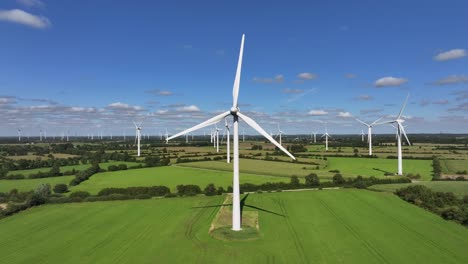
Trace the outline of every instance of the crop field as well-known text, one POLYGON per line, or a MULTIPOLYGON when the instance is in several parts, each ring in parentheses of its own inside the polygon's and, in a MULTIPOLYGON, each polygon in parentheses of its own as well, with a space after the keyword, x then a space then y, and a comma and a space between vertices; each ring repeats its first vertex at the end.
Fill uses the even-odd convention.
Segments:
POLYGON ((442 160, 444 159, 440 160, 442 171, 442 173, 447 174, 456 174, 457 172, 468 171, 468 160, 442 160))
MULTIPOLYGON (((279 162, 259 160, 243 159, 240 160, 240 172, 289 177, 293 175, 302 177, 314 172, 323 179, 329 179, 335 174, 328 171, 339 170, 341 174, 346 177, 358 176, 359 175, 367 177, 371 176, 380 177, 384 177, 385 172, 395 172, 397 167, 397 159, 379 159, 327 157, 328 165, 323 169, 321 165, 318 171, 314 165, 301 164, 297 164, 289 162, 279 162)), ((404 173, 418 173, 422 176, 422 180, 430 180, 432 177, 431 167, 432 161, 428 160, 403 160, 404 173)), ((228 171, 232 171, 232 164, 228 164, 223 160, 218 161, 206 161, 180 164, 180 166, 214 169, 228 171)), ((320 165, 324 160, 317 160, 320 165)))
MULTIPOLYGON (((123 171, 107 172, 99 173, 94 175, 88 180, 83 182, 79 185, 71 188, 72 191, 80 190, 81 191, 87 191, 94 194, 107 187, 126 187, 145 186, 164 185, 174 190, 178 184, 192 184, 199 185, 202 189, 211 182, 217 186, 221 186, 225 188, 232 185, 232 172, 203 169, 172 166, 160 167, 137 169, 123 171)), ((245 173, 241 173, 240 178, 240 183, 248 183, 259 184, 267 182, 290 182, 289 178, 269 176, 265 175, 256 175, 245 173)))
POLYGON ((375 190, 389 192, 393 192, 401 188, 407 187, 411 185, 423 185, 435 191, 440 192, 452 192, 456 195, 460 197, 465 196, 463 195, 468 195, 468 181, 434 181, 430 182, 422 182, 402 184, 382 184, 374 185, 368 188, 375 190))
POLYGON ((239 242, 223 242, 210 237, 208 229, 225 196, 103 202, 63 204, 37 207, 4 219, 0 220, 0 232, 2 236, 0 247, 0 263, 220 263, 262 263, 267 262, 286 263, 465 263, 468 259, 468 230, 460 225, 446 221, 435 215, 402 201, 393 195, 358 190, 317 191, 250 194, 245 201, 245 207, 258 209, 261 236, 258 240, 239 242))
MULTIPOLYGON (((50 170, 50 166, 49 168, 42 168, 23 170, 14 170, 9 172, 9 175, 16 174, 22 174, 26 176, 40 172, 47 172, 50 170)), ((70 171, 74 169, 78 171, 81 171, 91 167, 91 164, 82 164, 78 165, 61 166, 60 169, 61 172, 70 171)), ((99 164, 102 169, 106 169, 107 170, 109 166, 114 165, 125 164, 128 166, 134 166, 140 164, 135 162, 114 161, 110 161, 110 162, 101 163, 99 164)))
POLYGON ((0 180, 0 192, 8 192, 13 189, 16 189, 20 191, 28 191, 33 190, 39 185, 43 183, 47 183, 51 185, 52 189, 56 184, 62 183, 68 185, 75 176, 61 176, 59 177, 53 177, 33 179, 10 180, 0 180))

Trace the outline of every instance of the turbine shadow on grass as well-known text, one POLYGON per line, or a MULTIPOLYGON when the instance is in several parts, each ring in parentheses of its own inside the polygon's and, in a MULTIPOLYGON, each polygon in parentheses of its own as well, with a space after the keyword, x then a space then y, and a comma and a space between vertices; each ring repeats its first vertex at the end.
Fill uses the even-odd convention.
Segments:
POLYGON ((386 173, 391 173, 393 172, 386 171, 381 169, 375 168, 372 169, 374 170, 386 173))
MULTIPOLYGON (((281 214, 265 209, 251 205, 246 204, 245 202, 249 195, 250 194, 246 194, 242 199, 240 202, 241 210, 241 216, 244 208, 245 207, 252 208, 261 211, 275 215, 283 217, 287 217, 285 215, 281 214)), ((227 206, 232 206, 232 204, 219 204, 217 205, 211 205, 203 206, 191 207, 191 209, 209 208, 227 206)))

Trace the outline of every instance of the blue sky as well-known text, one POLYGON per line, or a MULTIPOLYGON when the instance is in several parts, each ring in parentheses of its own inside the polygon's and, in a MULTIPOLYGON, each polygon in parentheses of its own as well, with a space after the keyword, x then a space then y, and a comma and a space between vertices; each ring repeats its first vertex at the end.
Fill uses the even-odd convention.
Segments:
MULTIPOLYGON (((18 127, 28 134, 38 134, 41 127, 53 134, 59 134, 66 129, 79 134, 101 131, 115 135, 132 132, 132 120, 144 120, 143 128, 152 135, 167 127, 173 133, 210 117, 218 112, 229 108, 232 100, 232 87, 242 33, 246 36, 240 95, 241 110, 255 119, 267 130, 275 130, 278 122, 286 133, 307 133, 324 130, 325 121, 331 134, 360 133, 362 127, 355 121, 355 117, 370 121, 396 114, 408 92, 411 96, 405 112, 409 132, 468 132, 468 66, 467 1, 273 1, 267 4, 250 1, 167 1, 143 1, 1 0, 0 8, 0 135, 15 135, 18 127)), ((390 133, 392 127, 377 127, 375 133, 390 133)))

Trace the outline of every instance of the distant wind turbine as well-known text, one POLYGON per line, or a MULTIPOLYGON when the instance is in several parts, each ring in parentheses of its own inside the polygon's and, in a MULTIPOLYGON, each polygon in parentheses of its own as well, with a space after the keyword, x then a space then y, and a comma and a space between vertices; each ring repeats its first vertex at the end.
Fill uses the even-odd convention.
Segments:
POLYGON ((239 177, 239 134, 238 123, 240 118, 246 123, 269 140, 271 142, 293 159, 296 158, 291 154, 277 142, 251 118, 243 114, 239 111, 238 102, 239 89, 240 83, 242 60, 244 41, 244 34, 242 38, 239 57, 238 64, 233 87, 233 103, 231 109, 195 126, 170 137, 169 140, 179 136, 217 123, 228 116, 233 115, 233 131, 234 129, 233 144, 234 149, 233 152, 233 191, 232 214, 232 230, 237 231, 241 231, 241 221, 239 177))
POLYGON ((322 136, 322 138, 325 137, 325 143, 326 149, 324 150, 328 151, 328 139, 332 137, 328 134, 327 127, 325 127, 325 132, 322 136))
POLYGON ((136 124, 138 123, 133 122, 133 123, 135 126, 136 132, 136 136, 135 140, 137 141, 137 156, 139 157, 141 153, 140 154, 140 149, 141 133, 141 129, 142 131, 141 124, 143 123, 136 124))
MULTIPOLYGON (((369 156, 372 156, 372 130, 373 126, 374 126, 378 124, 377 122, 382 118, 380 118, 369 124, 358 119, 355 119, 359 122, 368 127, 368 136, 367 138, 369 146, 369 156)), ((363 136, 365 134, 362 134, 362 138, 363 136)))

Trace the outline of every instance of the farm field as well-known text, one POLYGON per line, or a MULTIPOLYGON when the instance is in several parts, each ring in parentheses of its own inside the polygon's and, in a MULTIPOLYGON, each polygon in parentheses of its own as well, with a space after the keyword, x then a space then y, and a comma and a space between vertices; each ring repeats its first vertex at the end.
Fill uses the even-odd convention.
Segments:
MULTIPOLYGON (((17 170, 9 171, 9 175, 16 174, 22 174, 26 176, 40 172, 48 172, 50 169, 50 167, 46 168, 40 168, 24 170, 17 170)), ((90 165, 92 164, 81 164, 79 165, 60 166, 60 170, 61 172, 70 171, 74 169, 78 171, 84 170, 92 166, 90 165)), ((112 165, 125 164, 128 166, 134 166, 140 164, 140 163, 133 162, 115 161, 111 161, 109 162, 101 163, 99 164, 102 169, 108 169, 108 167, 112 165)))
MULTIPOLYGON (((384 177, 385 172, 396 172, 397 160, 393 159, 377 159, 355 158, 328 157, 328 165, 323 169, 316 170, 314 165, 300 164, 281 162, 259 160, 245 159, 240 160, 241 165, 240 172, 270 175, 289 177, 293 175, 302 177, 314 172, 323 179, 331 179, 335 173, 328 172, 331 170, 339 170, 341 174, 346 177, 354 177, 359 175, 367 177, 373 176, 378 177, 384 177)), ((423 180, 430 180, 432 177, 431 167, 432 161, 428 160, 404 160, 403 163, 405 173, 421 174, 423 180)), ((218 161, 205 161, 179 164, 180 166, 213 169, 228 171, 232 171, 232 165, 227 163, 223 160, 218 161)), ((318 160, 318 163, 323 163, 323 160, 318 160)))
POLYGON ((13 189, 16 189, 20 191, 28 191, 33 190, 39 185, 43 183, 47 183, 51 185, 51 189, 57 184, 62 183, 68 185, 75 176, 61 176, 59 177, 53 177, 33 179, 10 180, 0 180, 0 192, 8 192, 13 189))
POLYGON ((261 236, 258 240, 243 242, 222 242, 209 237, 208 228, 219 208, 215 206, 223 202, 224 196, 142 200, 110 202, 78 203, 40 206, 1 220, 0 263, 180 263, 262 263, 266 262, 291 263, 466 263, 467 257, 468 230, 459 225, 445 220, 424 210, 402 201, 394 195, 358 190, 306 191, 308 192, 250 194, 245 201, 245 205, 259 208, 259 219, 261 236))
POLYGON ((443 174, 455 174, 458 172, 467 171, 468 169, 468 160, 447 160, 441 159, 440 162, 443 174))
MULTIPOLYGON (((179 184, 192 184, 199 185, 202 189, 210 183, 214 183, 217 187, 221 186, 225 188, 232 185, 232 172, 192 168, 173 166, 166 166, 162 167, 146 168, 121 171, 99 173, 94 175, 88 180, 83 182, 79 185, 71 188, 71 191, 87 191, 93 194, 97 193, 104 188, 111 187, 128 187, 145 186, 164 185, 170 188, 174 191, 179 184)), ((241 173, 240 178, 241 183, 248 183, 259 184, 267 182, 290 182, 289 178, 241 173)))
POLYGON ((468 181, 432 181, 430 182, 421 182, 401 184, 380 184, 369 187, 369 189, 388 192, 393 192, 401 188, 407 187, 411 185, 423 185, 435 191, 440 192, 452 192, 456 195, 460 197, 465 196, 463 195, 468 195, 468 181))

